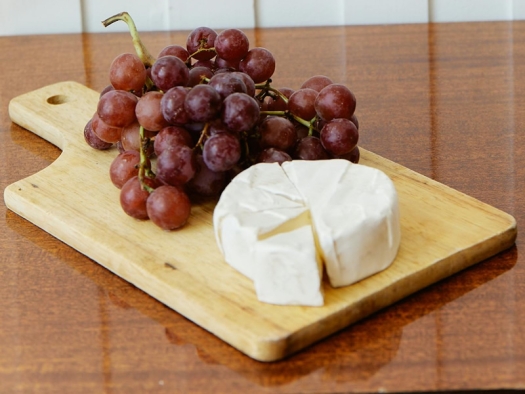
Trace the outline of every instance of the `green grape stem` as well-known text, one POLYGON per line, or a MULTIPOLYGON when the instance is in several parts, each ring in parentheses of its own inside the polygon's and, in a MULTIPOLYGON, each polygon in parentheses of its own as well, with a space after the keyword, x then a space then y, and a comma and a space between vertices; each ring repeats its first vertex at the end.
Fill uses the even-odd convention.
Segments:
POLYGON ((141 125, 139 131, 141 144, 140 145, 140 150, 139 173, 139 179, 142 189, 150 193, 154 190, 144 182, 144 177, 153 178, 155 175, 151 169, 150 162, 147 155, 146 150, 150 142, 149 138, 145 137, 144 129, 141 125))
POLYGON ((193 149, 197 149, 195 148, 200 147, 202 148, 202 146, 206 137, 208 136, 209 122, 206 122, 202 131, 201 132, 199 139, 195 145, 193 149))
POLYGON ((139 35, 138 31, 134 22, 130 15, 126 12, 122 12, 106 19, 102 22, 105 28, 117 21, 123 21, 128 25, 129 31, 132 37, 134 47, 137 54, 142 61, 146 67, 150 67, 155 63, 155 59, 149 52, 146 47, 143 43, 139 35))

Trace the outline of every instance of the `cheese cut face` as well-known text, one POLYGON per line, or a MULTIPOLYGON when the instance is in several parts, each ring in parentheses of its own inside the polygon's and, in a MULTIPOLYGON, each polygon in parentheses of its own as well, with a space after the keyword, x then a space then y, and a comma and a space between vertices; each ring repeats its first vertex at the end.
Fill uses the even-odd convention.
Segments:
POLYGON ((322 281, 324 264, 331 285, 337 287, 349 285, 387 268, 395 258, 399 247, 401 235, 397 194, 394 185, 387 175, 376 169, 344 160, 333 159, 318 161, 306 161, 296 160, 279 164, 262 163, 250 167, 235 177, 222 193, 213 215, 215 237, 226 262, 253 281, 257 296, 260 301, 274 304, 316 306, 323 305, 322 281))

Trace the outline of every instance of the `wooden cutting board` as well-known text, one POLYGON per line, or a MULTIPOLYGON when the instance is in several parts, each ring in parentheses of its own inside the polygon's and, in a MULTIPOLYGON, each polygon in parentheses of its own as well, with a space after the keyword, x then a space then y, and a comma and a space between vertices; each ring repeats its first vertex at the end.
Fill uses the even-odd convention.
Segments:
POLYGON ((53 143, 63 151, 59 158, 47 168, 6 188, 3 194, 7 207, 139 288, 254 359, 265 361, 279 360, 427 286, 512 246, 517 234, 516 221, 512 216, 363 149, 361 163, 383 170, 394 181, 399 195, 402 230, 402 240, 398 256, 390 268, 351 286, 335 289, 325 284, 325 305, 321 307, 278 306, 261 303, 256 299, 252 283, 225 263, 215 243, 212 225, 213 202, 193 206, 191 219, 183 229, 173 232, 162 231, 150 222, 141 222, 124 215, 119 204, 119 192, 109 180, 109 167, 117 150, 97 151, 89 147, 83 139, 83 128, 96 109, 98 93, 76 82, 62 82, 16 97, 8 105, 12 121, 53 143))

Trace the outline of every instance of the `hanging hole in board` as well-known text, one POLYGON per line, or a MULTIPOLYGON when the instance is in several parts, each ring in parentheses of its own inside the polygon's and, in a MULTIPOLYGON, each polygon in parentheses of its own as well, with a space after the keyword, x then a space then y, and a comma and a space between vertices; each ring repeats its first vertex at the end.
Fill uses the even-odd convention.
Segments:
POLYGON ((68 96, 64 95, 56 95, 48 98, 47 101, 50 104, 54 105, 58 105, 66 103, 70 101, 70 99, 68 96))

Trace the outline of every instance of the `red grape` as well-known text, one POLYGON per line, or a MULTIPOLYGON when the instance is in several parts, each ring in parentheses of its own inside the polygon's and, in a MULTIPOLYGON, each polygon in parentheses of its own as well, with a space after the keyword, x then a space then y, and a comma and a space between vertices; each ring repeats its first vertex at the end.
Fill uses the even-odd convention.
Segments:
POLYGON ((121 128, 130 124, 136 120, 135 111, 135 107, 139 99, 132 93, 121 90, 112 90, 100 97, 97 107, 97 113, 101 120, 109 126, 121 128))
POLYGON ((230 133, 220 133, 212 136, 205 141, 203 149, 203 159, 210 170, 217 172, 226 171, 232 168, 239 161, 241 154, 239 139, 234 135, 230 133))
POLYGON ((327 121, 337 118, 343 118, 350 119, 354 112, 356 107, 356 100, 354 94, 345 85, 337 84, 331 84, 322 89, 317 96, 315 103, 315 109, 318 115, 322 120, 327 121))
POLYGON ((206 27, 198 27, 191 32, 187 37, 186 46, 188 51, 195 59, 200 60, 210 60, 215 56, 215 52, 211 50, 204 50, 198 53, 195 53, 201 49, 210 49, 214 47, 215 41, 217 35, 216 31, 210 28, 206 27))
POLYGON ((164 127, 168 126, 168 122, 164 117, 161 110, 161 102, 163 95, 161 92, 155 91, 150 91, 140 98, 136 106, 136 117, 138 121, 146 130, 153 131, 157 131, 164 127))
POLYGON ((337 118, 326 123, 323 127, 320 134, 320 139, 323 146, 327 151, 335 155, 343 155, 349 153, 357 144, 359 135, 356 126, 350 120, 343 118, 337 118))
POLYGON ((138 176, 139 169, 138 168, 140 161, 140 156, 139 152, 134 150, 130 150, 119 154, 112 162, 110 166, 110 178, 112 182, 117 188, 121 189, 128 180, 134 176, 138 176))
POLYGON ((90 119, 86 125, 84 129, 84 138, 88 145, 95 149, 100 150, 106 150, 112 147, 114 145, 111 143, 109 143, 102 140, 94 133, 92 126, 93 119, 90 119))
POLYGON ((249 41, 246 35, 241 30, 235 29, 226 29, 217 35, 215 42, 215 50, 220 58, 230 61, 239 61, 247 55, 249 48, 249 41))
POLYGON ((143 190, 138 176, 134 176, 127 181, 122 187, 120 194, 120 200, 121 206, 125 213, 134 218, 141 220, 146 220, 148 217, 146 206, 146 202, 149 196, 149 191, 143 190))
POLYGON ((242 59, 239 65, 239 70, 249 75, 255 83, 261 83, 269 79, 273 74, 275 70, 275 60, 271 52, 264 48, 259 47, 249 50, 247 55, 242 59))
POLYGON ((142 89, 145 84, 147 76, 146 68, 141 60, 136 54, 125 53, 116 57, 111 64, 109 72, 109 78, 112 86, 118 90, 142 92, 142 89))
POLYGON ((164 230, 173 230, 182 227, 187 221, 191 212, 191 203, 186 193, 176 187, 167 185, 163 185, 155 189, 150 195, 146 203, 147 213, 151 221, 164 230))

